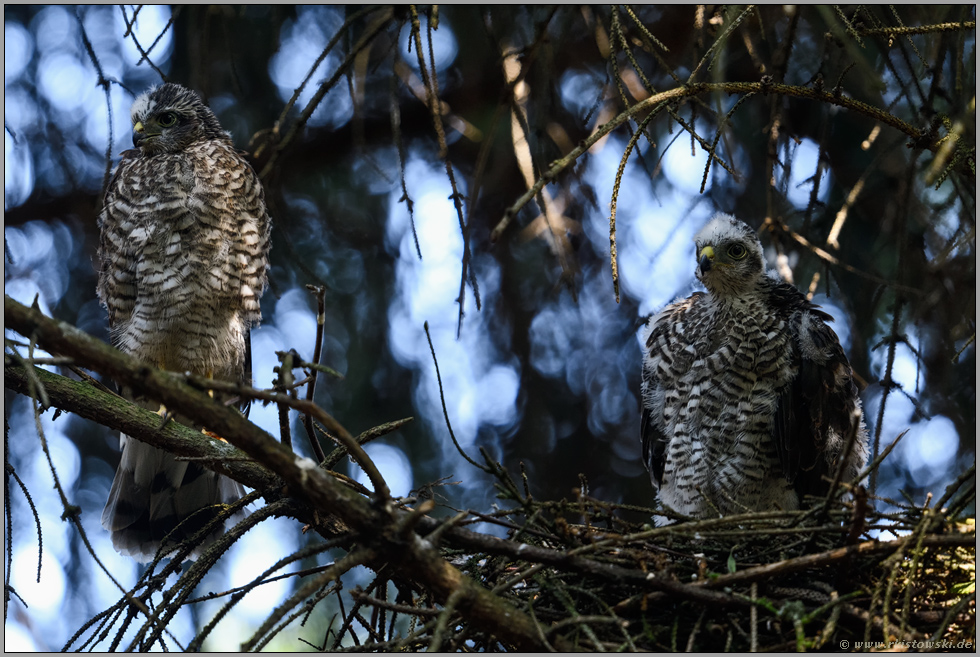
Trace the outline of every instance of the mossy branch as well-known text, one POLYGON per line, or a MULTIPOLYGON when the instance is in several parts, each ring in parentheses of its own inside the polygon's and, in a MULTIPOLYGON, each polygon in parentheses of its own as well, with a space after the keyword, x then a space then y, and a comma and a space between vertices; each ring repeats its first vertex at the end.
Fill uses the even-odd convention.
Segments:
MULTIPOLYGON (((430 590, 443 605, 453 594, 457 610, 474 627, 490 632, 519 650, 540 650, 543 646, 539 627, 532 619, 443 560, 436 547, 414 533, 417 516, 394 508, 389 497, 375 496, 373 501, 349 489, 312 461, 295 454, 270 435, 243 417, 237 410, 223 406, 185 382, 180 376, 150 367, 71 326, 44 316, 38 309, 26 307, 5 295, 5 327, 27 336, 49 353, 73 357, 78 365, 107 375, 138 393, 159 401, 195 422, 206 426, 283 480, 290 493, 323 514, 336 516, 360 534, 362 542, 376 551, 377 561, 394 567, 406 578, 430 590)), ((151 435, 164 447, 172 438, 181 450, 227 458, 235 453, 227 446, 206 446, 208 439, 166 433, 181 430, 165 428, 151 435)), ((213 468, 233 476, 242 463, 237 461, 223 463, 219 457, 213 468)), ((78 393, 75 398, 89 401, 78 405, 93 410, 89 394, 78 393)), ((68 395, 52 400, 52 404, 70 406, 68 395)), ((551 642, 559 650, 567 647, 560 637, 551 642)), ((134 420, 112 420, 122 428, 134 420)), ((77 386, 66 385, 63 392, 77 391, 77 386)), ((61 388, 53 387, 47 393, 61 392, 61 388)), ((140 420, 146 416, 134 411, 140 420)))

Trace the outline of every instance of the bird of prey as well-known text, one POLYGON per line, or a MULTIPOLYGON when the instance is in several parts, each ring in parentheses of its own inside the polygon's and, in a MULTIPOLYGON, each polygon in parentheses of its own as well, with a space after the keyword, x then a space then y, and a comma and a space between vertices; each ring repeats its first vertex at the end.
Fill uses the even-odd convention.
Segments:
MULTIPOLYGON (((271 223, 258 177, 197 93, 169 82, 137 96, 131 110, 134 149, 124 153, 107 189, 99 222, 101 232, 98 295, 107 309, 112 341, 122 351, 161 368, 243 383, 250 377, 249 330, 261 320, 259 300, 266 286, 271 223)), ((117 551, 145 562, 153 558, 162 542, 176 542, 200 530, 223 505, 239 499, 244 491, 239 484, 191 462, 177 460, 162 450, 122 435, 122 455, 101 520, 117 551)), ((135 399, 139 404, 168 415, 159 404, 147 399, 135 399)))
POLYGON ((806 495, 825 495, 838 468, 843 468, 842 481, 856 480, 868 457, 868 437, 851 368, 834 331, 826 324, 833 319, 794 287, 767 274, 761 242, 748 224, 720 212, 695 237, 696 275, 706 289, 671 304, 650 318, 640 335, 643 352, 641 437, 644 461, 661 504, 686 517, 705 518, 754 511, 799 509, 806 495))

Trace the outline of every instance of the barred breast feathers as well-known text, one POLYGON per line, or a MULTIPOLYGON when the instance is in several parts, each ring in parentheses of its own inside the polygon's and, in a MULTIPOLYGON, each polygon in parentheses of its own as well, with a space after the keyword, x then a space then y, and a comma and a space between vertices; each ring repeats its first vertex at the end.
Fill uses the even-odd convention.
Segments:
POLYGON ((832 319, 794 287, 767 276, 761 245, 754 231, 731 215, 718 214, 695 237, 698 278, 708 290, 674 302, 649 319, 640 336, 643 351, 641 437, 644 461, 661 503, 681 513, 701 517, 755 510, 798 508, 806 495, 826 495, 827 477, 843 466, 845 478, 855 478, 867 459, 867 433, 849 363, 829 323, 832 319), (841 453, 851 435, 855 443, 849 456, 841 453))
MULTIPOLYGON (((259 300, 266 286, 271 225, 259 179, 247 161, 237 152, 215 116, 195 92, 169 82, 142 93, 133 104, 134 150, 125 152, 109 183, 100 217, 100 271, 97 295, 108 310, 112 340, 121 350, 164 369, 190 372, 236 382, 249 382, 249 329, 261 319, 259 300)), ((122 455, 101 520, 117 550, 142 561, 150 560, 166 536, 177 541, 199 528, 221 508, 244 495, 241 485, 193 463, 182 461, 150 445, 121 436, 122 455)), ((157 410, 152 400, 136 400, 142 405, 157 410)))

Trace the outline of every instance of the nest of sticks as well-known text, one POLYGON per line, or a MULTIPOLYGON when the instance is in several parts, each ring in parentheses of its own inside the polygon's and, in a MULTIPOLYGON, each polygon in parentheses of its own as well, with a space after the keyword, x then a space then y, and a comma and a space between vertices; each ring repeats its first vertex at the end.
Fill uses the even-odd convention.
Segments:
MULTIPOLYGON (((496 549, 480 552, 454 546, 450 531, 442 540, 442 554, 461 570, 535 620, 544 646, 595 651, 669 651, 916 650, 975 648, 975 524, 975 465, 958 479, 936 503, 921 506, 882 499, 871 499, 859 488, 847 503, 816 502, 806 511, 754 513, 715 519, 682 521, 654 528, 650 521, 655 509, 611 504, 590 497, 584 478, 572 497, 558 502, 534 500, 498 469, 500 497, 517 502, 517 508, 467 516, 460 524, 489 522, 508 527, 506 544, 524 546, 505 555, 496 549), (539 552, 563 557, 539 560, 539 552)), ((357 645, 356 650, 418 650, 499 651, 513 648, 498 638, 475 630, 447 605, 436 606, 424 595, 400 592, 396 604, 371 588, 353 590, 358 621, 380 640, 357 645)))

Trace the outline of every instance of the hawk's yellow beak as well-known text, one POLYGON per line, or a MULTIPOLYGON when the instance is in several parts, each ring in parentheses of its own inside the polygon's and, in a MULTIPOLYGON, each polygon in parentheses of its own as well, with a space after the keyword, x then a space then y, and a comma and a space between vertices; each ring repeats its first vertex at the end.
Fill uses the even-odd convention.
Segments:
POLYGON ((134 147, 138 147, 141 141, 143 141, 146 137, 145 128, 142 122, 137 121, 133 128, 133 143, 134 147))
POLYGON ((711 269, 715 255, 713 247, 709 245, 703 247, 698 255, 699 268, 703 274, 711 269))

